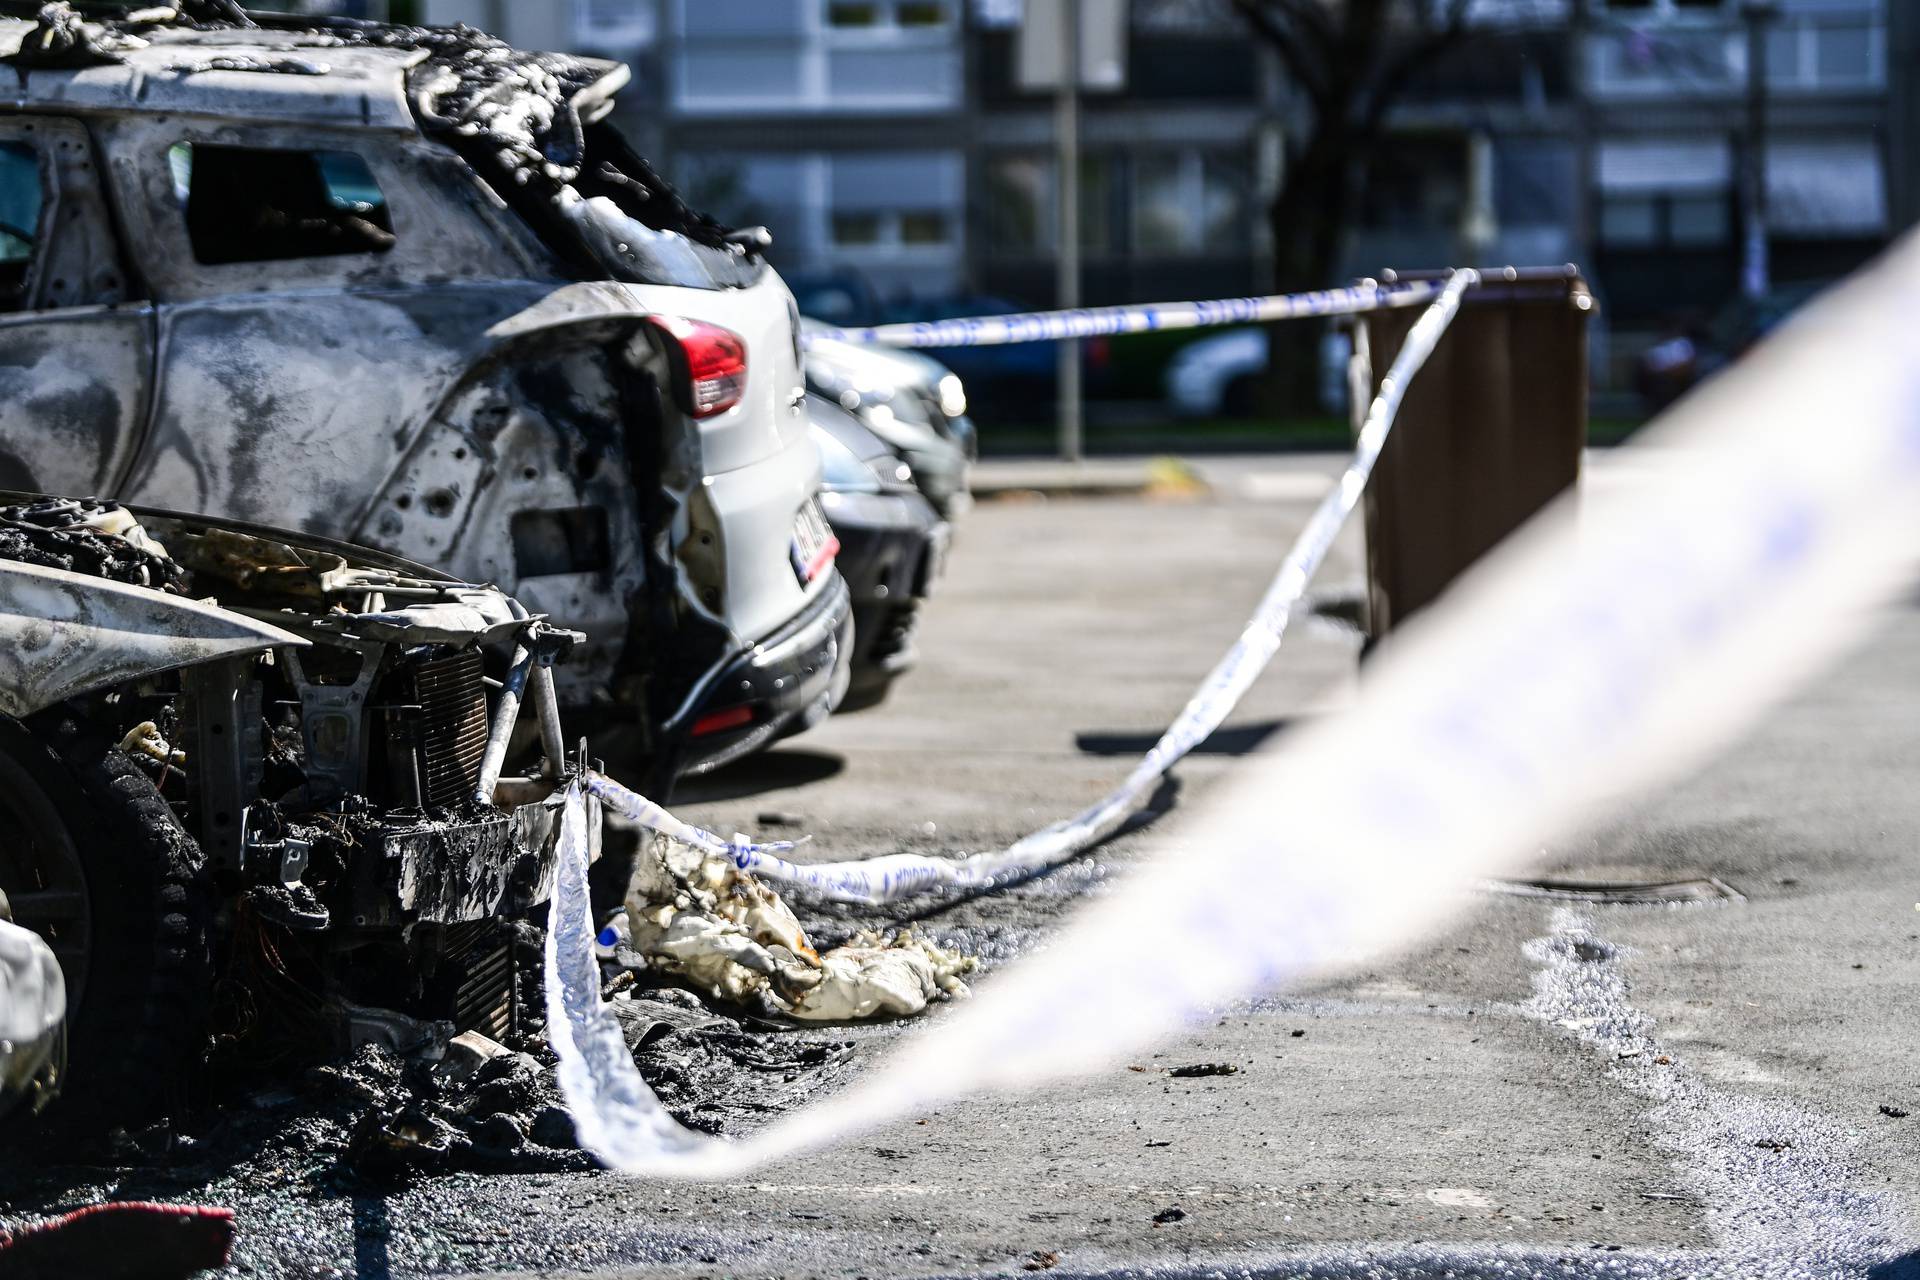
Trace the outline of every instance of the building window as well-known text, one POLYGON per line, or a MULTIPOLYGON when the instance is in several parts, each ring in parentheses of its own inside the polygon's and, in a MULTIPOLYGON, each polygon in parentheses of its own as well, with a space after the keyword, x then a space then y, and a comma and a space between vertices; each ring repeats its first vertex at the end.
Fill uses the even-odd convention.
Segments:
MULTIPOLYGON (((1680 0, 1644 0, 1636 7, 1623 7, 1623 0, 1607 0, 1615 22, 1603 24, 1588 41, 1588 61, 1594 89, 1603 96, 1678 93, 1691 96, 1734 95, 1744 91, 1748 73, 1748 35, 1738 6, 1680 0)), ((1766 24, 1766 76, 1773 89, 1818 92, 1881 88, 1887 82, 1888 24, 1878 7, 1859 0, 1838 0, 1830 6, 1784 9, 1766 24)))
POLYGON ((949 0, 825 0, 826 26, 835 31, 896 29, 909 30, 948 27, 953 19, 949 0))
POLYGON ((1668 197, 1666 207, 1668 241, 1676 247, 1701 248, 1718 247, 1729 243, 1731 216, 1729 201, 1717 193, 1703 194, 1678 194, 1668 197))
POLYGON ((674 25, 674 104, 682 112, 937 111, 961 106, 963 50, 954 0, 673 0, 669 19, 674 25))
POLYGON ((1643 192, 1605 196, 1600 205, 1598 232, 1602 244, 1609 249, 1718 249, 1731 244, 1731 204, 1727 192, 1643 192))
POLYGON ((1245 165, 1230 155, 1190 152, 1136 155, 1132 165, 1132 247, 1137 253, 1205 253, 1247 235, 1248 177, 1245 165))
POLYGON ((1038 155, 997 156, 990 162, 987 183, 987 220, 988 242, 1000 252, 1014 255, 1046 251, 1053 242, 1052 166, 1038 155))
POLYGON ((833 243, 838 247, 870 247, 881 244, 883 231, 883 219, 879 213, 835 211, 831 218, 833 243))
POLYGON ((1652 247, 1658 243, 1660 218, 1656 198, 1648 196, 1608 197, 1602 201, 1598 228, 1601 241, 1611 247, 1630 248, 1652 247))
POLYGON ((581 44, 604 49, 630 49, 652 46, 657 36, 654 0, 574 0, 576 31, 581 44))
POLYGON ((950 219, 945 213, 937 211, 904 211, 899 214, 899 240, 904 245, 922 246, 947 244, 952 238, 950 219))
MULTIPOLYGON (((1051 157, 1031 154, 1003 154, 989 160, 986 220, 994 251, 1012 257, 1053 252, 1057 243, 1054 167, 1051 157)), ((1108 154, 1094 153, 1081 156, 1080 225, 1082 251, 1096 254, 1110 252, 1116 245, 1114 199, 1116 188, 1116 158, 1108 154)))
POLYGON ((935 0, 902 0, 895 5, 896 24, 907 28, 946 26, 950 20, 948 6, 935 0))
POLYGON ((1602 6, 1606 11, 1630 14, 1643 14, 1669 15, 1680 13, 1714 13, 1730 7, 1727 0, 1602 0, 1602 6))
POLYGON ((831 216, 832 239, 836 248, 881 249, 943 247, 951 242, 951 219, 946 213, 938 211, 835 212, 831 216))

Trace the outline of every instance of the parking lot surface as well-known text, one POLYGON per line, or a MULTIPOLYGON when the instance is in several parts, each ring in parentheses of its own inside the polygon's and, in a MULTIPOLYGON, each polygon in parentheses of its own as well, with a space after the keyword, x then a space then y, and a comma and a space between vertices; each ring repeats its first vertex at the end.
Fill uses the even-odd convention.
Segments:
MULTIPOLYGON (((677 1226, 706 1225, 721 1253, 619 1272, 916 1275, 975 1271, 1318 1268, 1333 1274, 1867 1274, 1913 1247, 1915 1164, 1920 1085, 1898 1017, 1920 976, 1914 869, 1920 618, 1903 606, 1870 645, 1712 768, 1661 796, 1640 797, 1542 852, 1541 869, 1574 880, 1665 882, 1717 876, 1740 899, 1637 906, 1488 894, 1471 902, 1455 928, 1375 967, 1178 1030, 1138 1061, 1053 1092, 957 1105, 768 1172, 751 1186, 667 1188, 612 1181, 594 1208, 632 1222, 671 1202, 677 1226), (1232 1064, 1234 1074, 1174 1078, 1172 1067, 1232 1064)), ((1147 746, 1228 641, 1332 468, 1325 458, 1199 463, 1214 491, 1201 501, 1015 496, 974 513, 928 621, 923 668, 883 710, 841 720, 743 770, 691 788, 679 811, 717 830, 814 832, 822 858, 912 848, 967 852, 1003 843, 1094 798, 1147 746)), ((1303 624, 1228 728, 1178 771, 1181 794, 1168 813, 1051 880, 929 918, 997 960, 1038 944, 1052 918, 1141 856, 1179 856, 1183 811, 1246 752, 1290 722, 1335 710, 1352 685, 1358 639, 1332 622, 1303 624)), ((1359 587, 1361 544, 1351 529, 1318 586, 1334 605, 1359 587)), ((1599 456, 1592 484, 1632 484, 1633 473, 1599 456)), ((1276 795, 1264 821, 1284 825, 1288 798, 1276 795)))
MULTIPOLYGON (((239 1203, 242 1261, 256 1274, 379 1276, 521 1272, 597 1276, 1081 1274, 1900 1276, 1916 1243, 1920 1086, 1907 1019, 1920 979, 1920 803, 1910 782, 1920 758, 1920 610, 1893 607, 1876 639, 1720 762, 1662 795, 1639 797, 1541 852, 1540 869, 1575 880, 1656 883, 1715 877, 1739 896, 1678 904, 1618 905, 1550 897, 1472 894, 1454 926, 1372 966, 1176 1028, 1133 1060, 1044 1093, 973 1098, 729 1184, 663 1183, 585 1172, 444 1176, 389 1190, 213 1182, 195 1198, 239 1203)), ((954 853, 997 847, 1096 798, 1126 771, 1234 636, 1335 463, 1297 458, 1198 463, 1211 492, 1178 500, 1009 493, 968 516, 921 638, 921 666, 882 708, 833 721, 746 764, 683 786, 675 811, 714 830, 813 840, 803 854, 824 860, 905 849, 954 853)), ((982 957, 976 991, 1142 857, 1179 857, 1189 813, 1241 756, 1301 721, 1336 711, 1355 685, 1358 634, 1338 619, 1360 586, 1361 542, 1349 529, 1273 668, 1215 740, 1180 767, 1149 820, 1056 875, 968 903, 810 918, 818 935, 905 919, 982 957)), ((816 1087, 837 1088, 916 1024, 849 1033, 850 1052, 816 1087)), ((804 1103, 809 1077, 770 1073, 760 1100, 774 1110, 804 1103)), ((1290 798, 1249 819, 1284 827, 1290 798)), ((1595 483, 1632 483, 1600 460, 1595 483)))

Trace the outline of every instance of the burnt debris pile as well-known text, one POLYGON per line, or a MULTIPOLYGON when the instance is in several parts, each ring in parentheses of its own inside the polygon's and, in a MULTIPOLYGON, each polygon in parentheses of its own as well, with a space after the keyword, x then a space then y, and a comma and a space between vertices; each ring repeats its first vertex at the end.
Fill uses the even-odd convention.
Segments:
MULTIPOLYGON (((540 1035, 511 1036, 505 1044, 468 1032, 455 1038, 436 1037, 405 1055, 373 1042, 331 1062, 285 1077, 261 1077, 220 1088, 217 1103, 166 1123, 38 1153, 33 1160, 0 1162, 0 1200, 23 1212, 58 1210, 79 1187, 111 1171, 123 1188, 158 1197, 192 1196, 216 1185, 246 1193, 300 1187, 321 1196, 453 1173, 539 1173, 594 1169, 599 1163, 580 1149, 554 1074, 554 1059, 540 1035)), ((679 1122, 712 1134, 745 1132, 835 1083, 854 1058, 855 1044, 830 1032, 778 1031, 707 1009, 690 992, 627 988, 611 1001, 638 1065, 679 1122)))
POLYGON ((192 576, 145 535, 124 508, 93 500, 51 498, 0 507, 0 558, 183 595, 191 594, 192 576))

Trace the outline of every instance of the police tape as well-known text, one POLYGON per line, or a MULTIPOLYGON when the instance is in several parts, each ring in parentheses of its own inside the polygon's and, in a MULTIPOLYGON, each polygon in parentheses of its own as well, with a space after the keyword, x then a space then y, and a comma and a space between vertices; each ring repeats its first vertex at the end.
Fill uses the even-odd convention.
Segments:
POLYGON ((1370 281, 1343 288, 1286 295, 1272 295, 1200 301, 1126 305, 887 324, 865 327, 812 329, 804 335, 804 342, 822 340, 904 347, 959 347, 1035 342, 1362 313, 1431 302, 1443 292, 1446 284, 1438 279, 1386 286, 1370 281))
POLYGON ((742 870, 840 902, 879 905, 936 888, 989 889, 1056 867, 1104 840, 1146 801, 1170 769, 1219 728, 1277 652, 1293 612, 1359 500, 1393 424, 1406 389, 1457 314, 1465 291, 1479 280, 1475 271, 1454 272, 1410 330, 1368 410, 1348 465, 1301 530, 1239 638, 1214 667, 1167 730, 1116 789, 1079 814, 1024 837, 1006 849, 958 859, 895 854, 848 862, 803 865, 777 856, 792 844, 755 844, 738 835, 730 841, 686 823, 604 775, 589 774, 585 785, 604 805, 643 826, 732 859, 742 870))
POLYGON ((1603 801, 1661 782, 1697 765, 1840 652, 1913 572, 1920 505, 1920 339, 1910 323, 1911 298, 1920 292, 1920 241, 1909 240, 1874 273, 1811 308, 1741 366, 1689 398, 1636 454, 1653 462, 1648 481, 1591 495, 1576 520, 1563 503, 1497 550, 1378 656, 1351 709, 1299 729, 1242 768, 1183 830, 1183 852, 1138 866, 1112 893, 1079 909, 1047 947, 1007 967, 980 996, 905 1042, 856 1084, 735 1143, 682 1130, 649 1093, 600 995, 585 882, 586 787, 569 788, 548 943, 550 1031, 582 1142, 611 1167, 638 1174, 722 1177, 989 1089, 1027 1087, 1101 1069, 1236 1000, 1409 943, 1463 906, 1476 879, 1510 872, 1603 801))

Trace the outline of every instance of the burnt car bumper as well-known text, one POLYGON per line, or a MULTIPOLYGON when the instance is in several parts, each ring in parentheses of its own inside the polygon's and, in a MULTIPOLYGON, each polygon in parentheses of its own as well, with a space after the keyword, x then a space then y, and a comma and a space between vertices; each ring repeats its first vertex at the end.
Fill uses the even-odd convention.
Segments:
POLYGON ((880 701, 894 678, 911 668, 918 657, 913 644, 919 605, 943 571, 952 528, 925 497, 913 492, 849 493, 825 493, 821 502, 841 547, 839 565, 852 593, 854 625, 851 683, 843 710, 857 710, 880 701))
POLYGON ((837 572, 824 590, 783 628, 719 668, 669 730, 683 741, 679 774, 701 774, 753 752, 774 740, 816 724, 838 706, 847 689, 853 634, 851 600, 846 582, 837 572))

